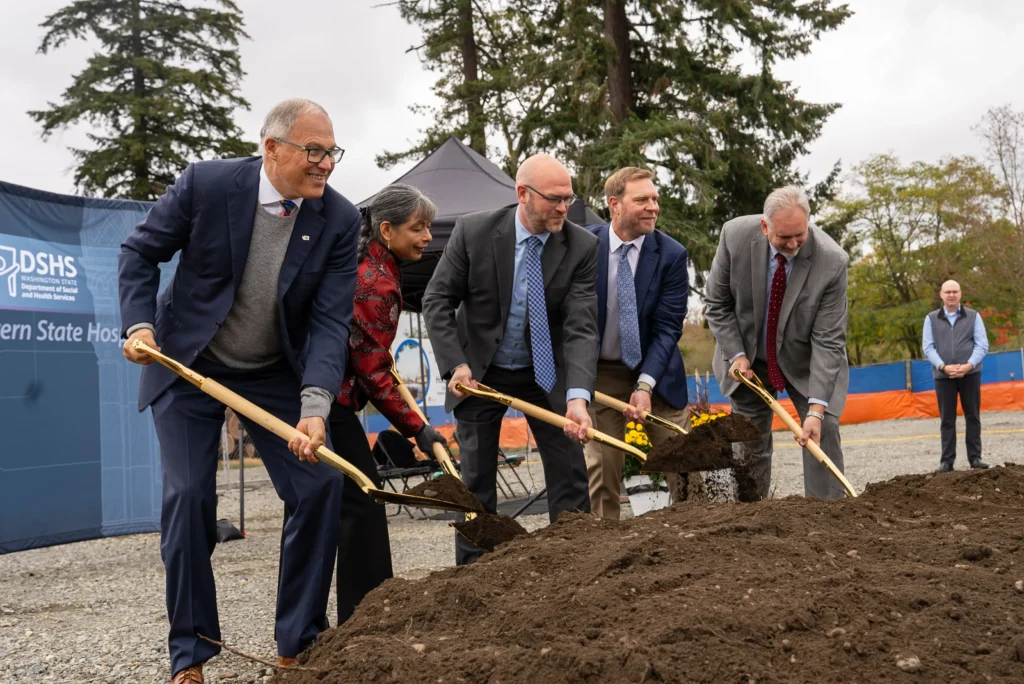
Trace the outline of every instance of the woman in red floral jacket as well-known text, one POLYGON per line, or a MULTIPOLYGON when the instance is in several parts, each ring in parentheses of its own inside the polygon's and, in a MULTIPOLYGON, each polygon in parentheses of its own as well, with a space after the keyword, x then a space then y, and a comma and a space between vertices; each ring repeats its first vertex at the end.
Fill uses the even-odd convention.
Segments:
MULTIPOLYGON (((424 453, 431 454, 433 441, 446 442, 445 438, 420 419, 400 396, 390 371, 392 363, 389 351, 396 336, 402 306, 400 260, 419 260, 431 239, 430 224, 435 214, 435 205, 417 189, 406 185, 394 184, 380 191, 363 213, 358 257, 359 261, 349 344, 349 358, 346 374, 329 418, 332 441, 339 453, 359 468, 373 480, 378 488, 382 487, 370 446, 357 413, 370 401, 405 437, 415 437, 417 445, 424 453)), ((337 572, 338 623, 343 623, 366 594, 392 575, 391 554, 385 509, 355 486, 345 486, 343 498, 337 572)))

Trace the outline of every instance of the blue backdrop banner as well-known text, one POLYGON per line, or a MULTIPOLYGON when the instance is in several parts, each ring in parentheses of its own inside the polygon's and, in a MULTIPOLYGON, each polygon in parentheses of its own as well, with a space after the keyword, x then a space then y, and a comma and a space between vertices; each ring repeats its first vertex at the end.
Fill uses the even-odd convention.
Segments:
MULTIPOLYGON (((91 199, 52 194, 0 182, 0 435, 0 553, 98 537, 159 530, 160 475, 158 447, 149 415, 136 411, 140 367, 125 362, 120 346, 117 280, 117 257, 120 244, 150 207, 147 203, 91 199)), ((162 274, 166 282, 173 268, 173 263, 162 274)))

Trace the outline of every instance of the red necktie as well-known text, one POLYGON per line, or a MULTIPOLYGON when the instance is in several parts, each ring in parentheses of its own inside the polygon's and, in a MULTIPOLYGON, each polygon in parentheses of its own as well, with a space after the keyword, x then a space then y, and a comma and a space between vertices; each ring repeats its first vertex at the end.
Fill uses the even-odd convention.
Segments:
POLYGON ((776 258, 778 265, 773 276, 771 288, 767 322, 766 348, 768 372, 771 385, 779 392, 784 391, 786 383, 785 378, 778 364, 776 339, 779 317, 786 289, 785 257, 781 253, 777 253, 776 258))

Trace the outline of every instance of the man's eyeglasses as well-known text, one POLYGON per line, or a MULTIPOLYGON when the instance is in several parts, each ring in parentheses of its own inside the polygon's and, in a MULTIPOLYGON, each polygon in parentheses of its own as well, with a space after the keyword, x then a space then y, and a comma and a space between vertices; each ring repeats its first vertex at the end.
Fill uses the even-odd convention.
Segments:
POLYGON ((307 161, 314 164, 320 163, 325 157, 329 155, 333 163, 337 164, 343 157, 345 150, 336 146, 328 149, 310 147, 299 145, 286 139, 274 137, 274 140, 293 146, 302 150, 306 151, 307 161))
POLYGON ((524 184, 524 186, 554 206, 557 206, 563 202, 565 203, 567 208, 575 201, 576 197, 573 193, 566 196, 557 197, 549 196, 537 190, 528 184, 524 184))

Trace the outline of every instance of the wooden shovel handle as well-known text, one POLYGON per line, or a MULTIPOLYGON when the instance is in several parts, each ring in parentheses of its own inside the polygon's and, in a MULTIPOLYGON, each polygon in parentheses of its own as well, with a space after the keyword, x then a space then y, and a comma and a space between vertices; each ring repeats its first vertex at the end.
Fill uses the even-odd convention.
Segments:
MULTIPOLYGON (((802 428, 796 421, 761 384, 755 375, 755 381, 747 379, 738 369, 733 373, 737 379, 745 384, 763 399, 785 424, 795 436, 800 437, 803 432, 802 428)), ((850 497, 857 497, 856 491, 844 475, 823 451, 818 444, 809 439, 805 447, 840 483, 850 497)))
MULTIPOLYGON (((641 412, 641 418, 642 422, 649 423, 677 433, 683 435, 688 434, 688 431, 680 425, 669 420, 651 413, 650 411, 645 410, 641 412)), ((619 411, 624 411, 631 405, 609 395, 595 391, 595 400, 604 405, 619 411)))
MULTIPOLYGON (((565 417, 548 410, 499 392, 479 383, 476 389, 458 383, 455 388, 464 393, 501 403, 525 414, 554 426, 561 428, 571 422, 565 417)), ((598 431, 591 427, 587 431, 587 436, 590 440, 613 447, 637 457, 641 462, 646 462, 646 454, 631 445, 598 431)))
MULTIPOLYGON (((263 409, 217 382, 196 372, 150 347, 143 340, 136 339, 133 343, 134 349, 146 352, 156 360, 230 408, 237 413, 252 420, 276 435, 289 442, 298 436, 308 441, 309 437, 263 409)), ((322 445, 316 451, 317 458, 326 462, 342 472, 356 482, 365 493, 375 488, 374 483, 355 466, 322 445)))
MULTIPOLYGON (((396 383, 400 396, 421 419, 424 423, 429 425, 427 418, 397 371, 395 357, 390 351, 392 362, 390 372, 396 383)), ((434 442, 433 447, 434 456, 446 474, 459 478, 458 472, 446 448, 439 443, 434 442)))

